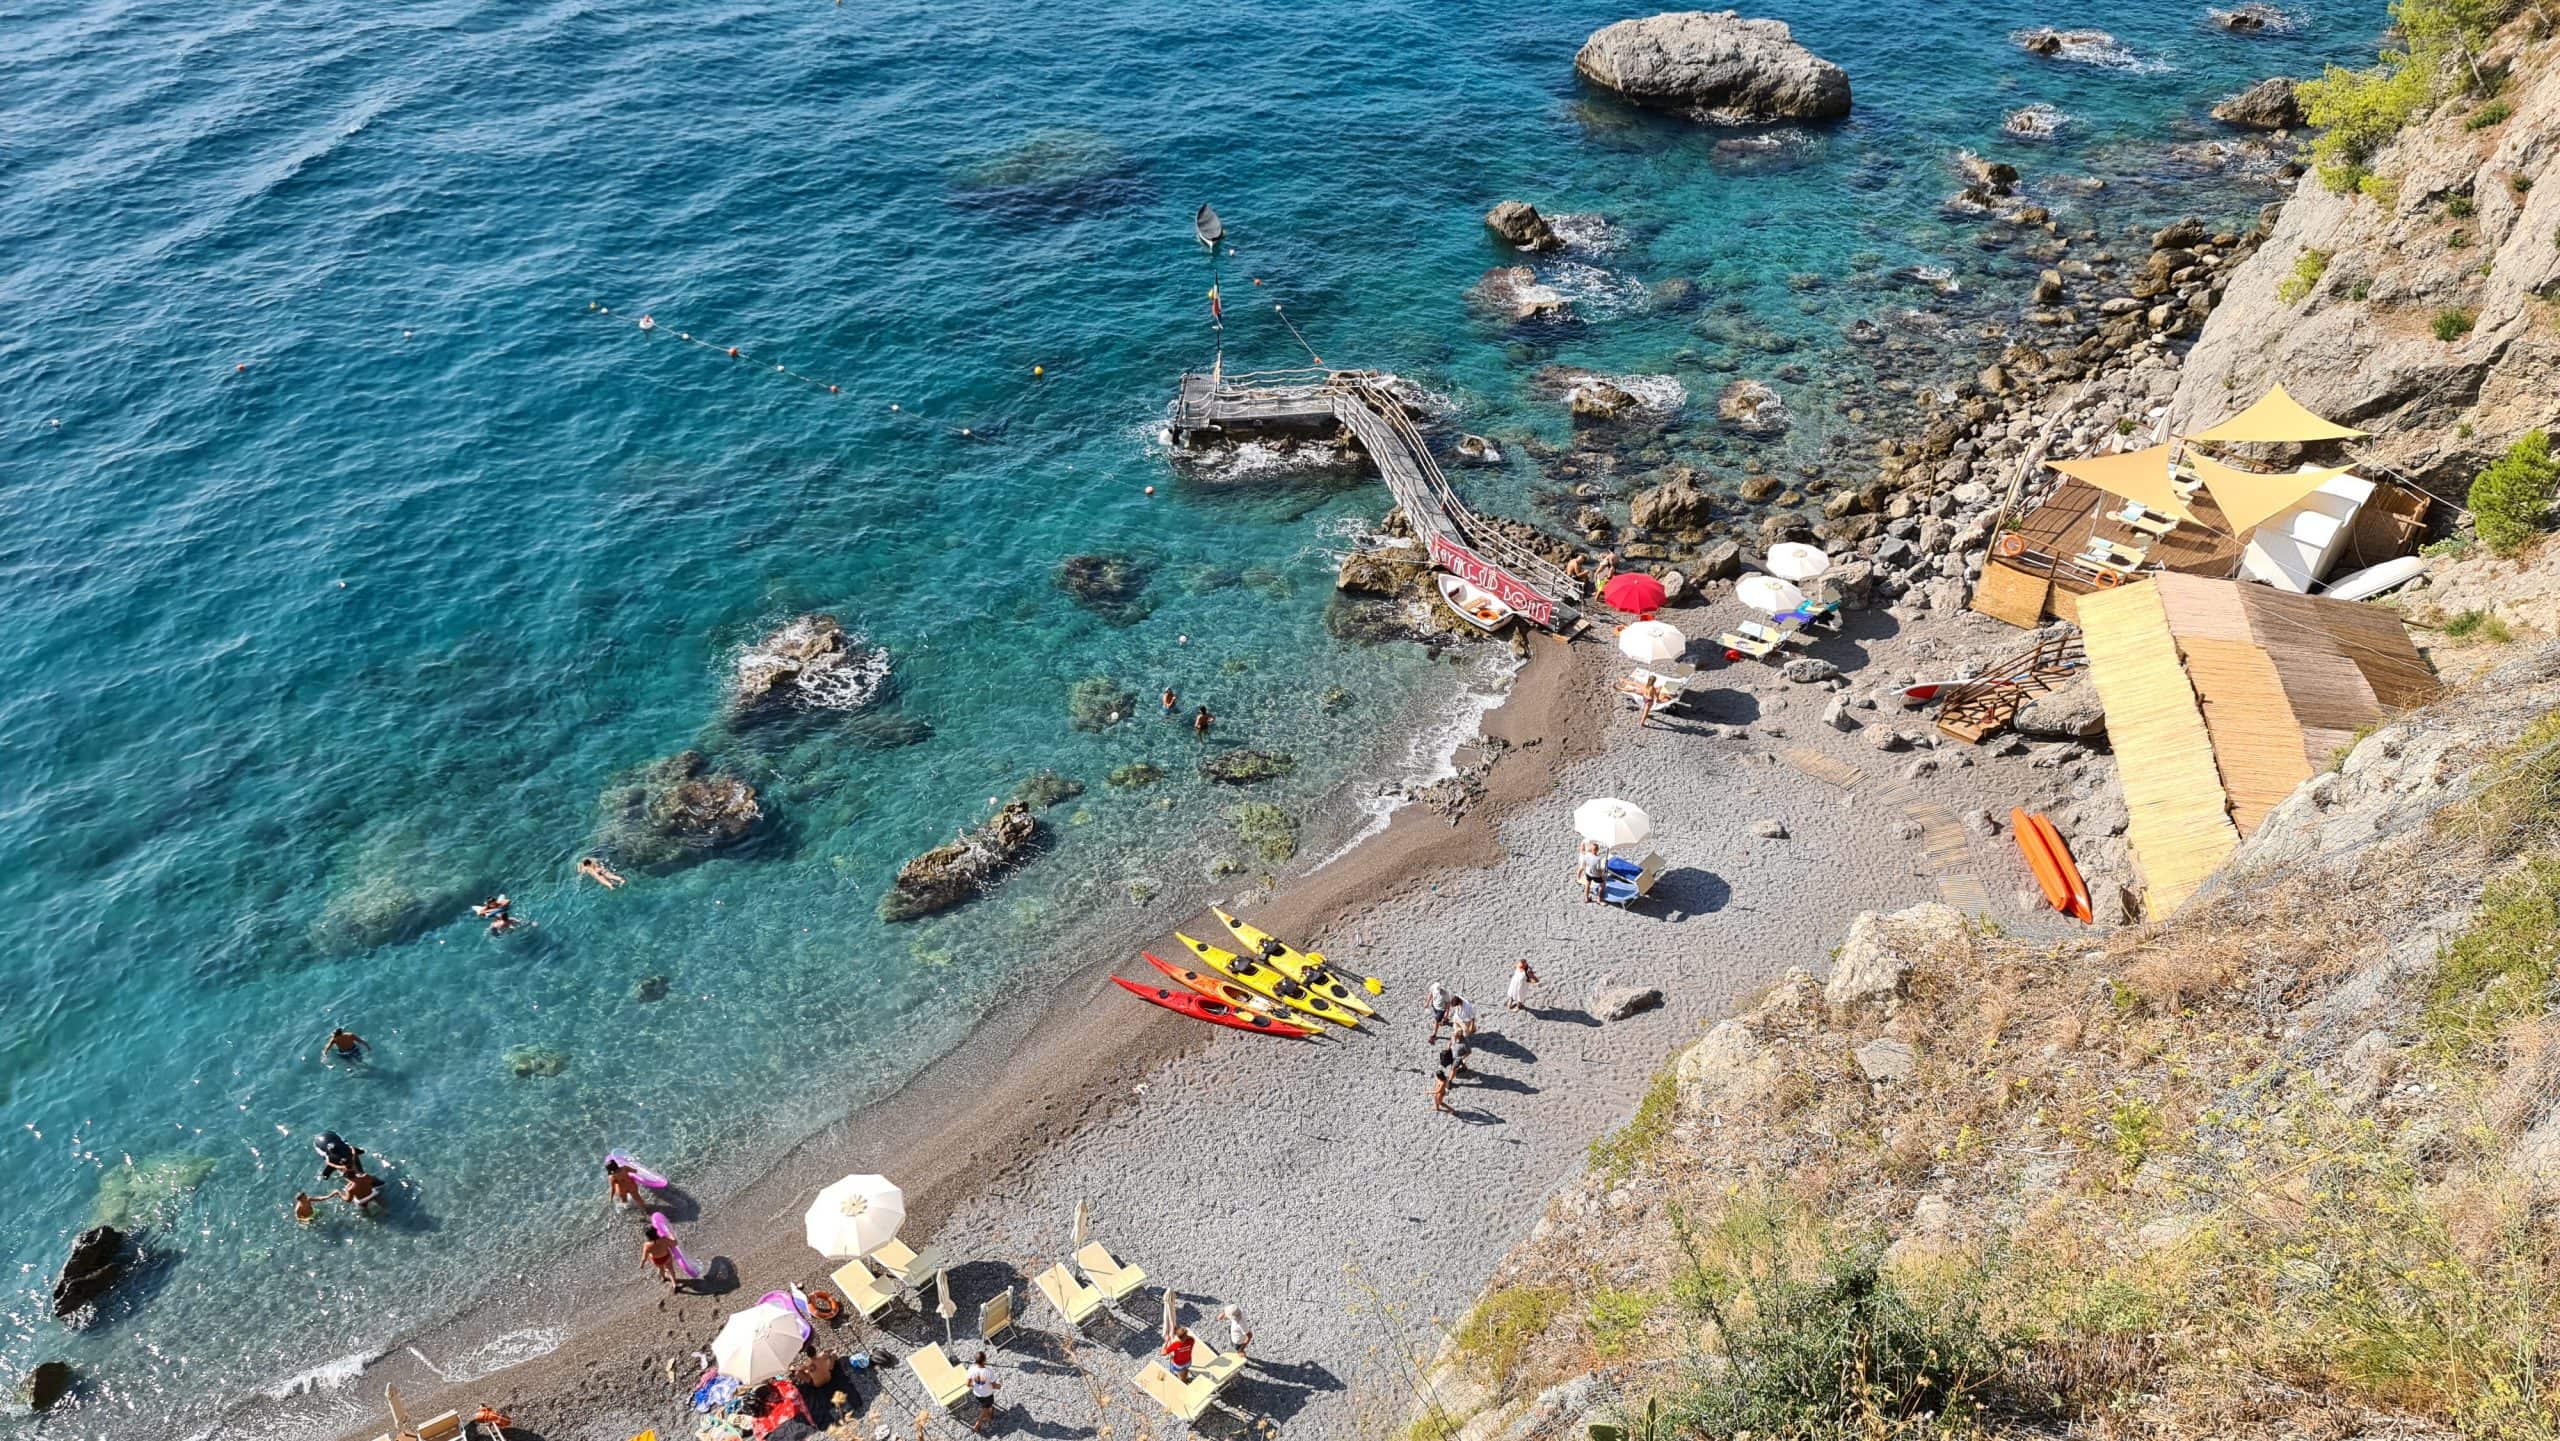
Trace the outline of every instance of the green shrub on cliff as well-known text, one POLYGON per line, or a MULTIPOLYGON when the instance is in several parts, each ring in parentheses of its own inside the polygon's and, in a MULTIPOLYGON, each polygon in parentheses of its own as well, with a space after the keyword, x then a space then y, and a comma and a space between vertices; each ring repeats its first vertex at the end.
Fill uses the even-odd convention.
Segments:
POLYGON ((2554 461, 2547 432, 2536 430, 2522 437, 2472 482, 2467 502, 2481 540, 2500 556, 2511 556, 2542 533, 2560 485, 2560 464, 2554 461))
POLYGON ((2302 83, 2297 92, 2308 124, 2322 131, 2309 148, 2312 161, 2324 185, 2339 194, 2364 190, 2373 158, 2399 131, 2450 92, 2486 90, 2490 82, 2477 68, 2476 53, 2492 32, 2519 7, 2520 0, 2394 0, 2390 10, 2399 47, 2381 50, 2377 64, 2361 71, 2330 65, 2319 79, 2302 83))
POLYGON ((2324 276, 2331 257, 2329 252, 2317 250, 2306 250, 2297 260, 2290 275, 2278 287, 2278 297, 2284 304, 2293 305, 2305 298, 2324 276))
POLYGON ((2560 857, 2536 856, 2521 870, 2491 883, 2473 920, 2446 949, 2425 1003, 2424 1028, 2430 1049, 2449 1059, 2494 1042, 2510 1023, 2541 1013, 2560 963, 2560 857))

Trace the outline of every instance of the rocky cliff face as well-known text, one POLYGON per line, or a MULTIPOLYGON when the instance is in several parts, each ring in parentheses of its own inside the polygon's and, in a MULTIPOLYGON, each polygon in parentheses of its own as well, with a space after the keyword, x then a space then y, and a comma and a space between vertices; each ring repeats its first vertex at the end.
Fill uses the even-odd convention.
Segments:
POLYGON ((2560 166, 2560 43, 2530 38, 2531 14, 2504 33, 2483 65, 2512 68, 2503 90, 2489 103, 2454 102, 2409 128, 2376 159, 2383 195, 2334 194, 2313 178, 2303 179, 2255 256, 2233 273, 2218 309, 2190 354, 2169 416, 2174 427, 2203 426, 2253 400, 2274 380, 2318 413, 2378 433, 2369 454, 2453 499, 2476 470, 2521 433, 2560 419, 2560 166))

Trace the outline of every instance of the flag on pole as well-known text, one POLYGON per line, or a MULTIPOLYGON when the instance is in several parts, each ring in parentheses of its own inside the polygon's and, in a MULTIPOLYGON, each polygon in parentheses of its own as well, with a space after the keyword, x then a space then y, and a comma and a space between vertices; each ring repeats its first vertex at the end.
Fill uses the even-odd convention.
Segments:
POLYGON ((1218 287, 1214 284, 1208 289, 1208 297, 1214 323, 1222 324, 1222 307, 1218 287))

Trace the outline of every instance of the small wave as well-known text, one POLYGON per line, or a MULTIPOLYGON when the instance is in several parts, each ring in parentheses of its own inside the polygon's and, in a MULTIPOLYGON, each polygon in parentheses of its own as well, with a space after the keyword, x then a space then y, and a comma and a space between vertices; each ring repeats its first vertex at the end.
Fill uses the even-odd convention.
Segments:
POLYGON ((535 1327, 502 1333, 452 1359, 443 1372, 450 1383, 463 1385, 548 1354, 564 1343, 569 1333, 563 1328, 535 1327))
POLYGON ((260 1394, 272 1402, 339 1390, 356 1380, 370 1364, 388 1353, 386 1348, 343 1355, 291 1374, 259 1388, 260 1394))
POLYGON ((1650 306, 1650 294, 1643 281, 1595 265, 1566 260, 1550 266, 1545 285, 1586 315, 1605 315, 1644 310, 1650 306))
POLYGON ((803 669, 795 679, 795 687, 804 702, 817 708, 850 711, 865 707, 879 695, 891 672, 891 657, 885 646, 847 650, 845 662, 831 667, 803 669))
POLYGON ((1394 815, 1426 787, 1458 775, 1457 753, 1482 737, 1484 717, 1503 703, 1524 660, 1507 655, 1487 667, 1480 686, 1471 685, 1457 696, 1448 709, 1419 726, 1409 740, 1401 777, 1355 803, 1368 820, 1339 846, 1314 863, 1310 871, 1320 871, 1353 852, 1359 844, 1385 830, 1394 815))
POLYGON ((1329 443, 1301 443, 1284 447, 1263 441, 1245 441, 1219 451, 1185 457, 1185 465, 1196 473, 1222 481, 1237 480, 1307 469, 1337 466, 1345 461, 1341 451, 1329 443))
POLYGON ((2060 30, 2036 27, 2012 33, 2011 40, 2034 52, 2057 60, 2137 73, 2159 73, 2176 69, 2167 59, 2140 56, 2108 32, 2092 29, 2060 30))
POLYGON ((893 662, 886 648, 867 644, 867 637, 857 632, 841 632, 832 651, 819 648, 824 634, 836 631, 833 618, 812 614, 796 617, 739 653, 732 666, 739 695, 763 696, 787 674, 800 701, 815 708, 850 711, 860 709, 878 698, 888 682, 893 662))
POLYGON ((2302 19, 2299 15, 2259 0, 2248 0, 2228 9, 2217 8, 2208 12, 2210 23, 2216 27, 2240 34, 2283 34, 2292 32, 2301 27, 2302 19))
POLYGON ((1623 374, 1603 377, 1611 384, 1633 396, 1640 408, 1655 414, 1669 414, 1677 411, 1688 403, 1689 394, 1685 386, 1675 377, 1657 374, 1623 374))
POLYGON ((1623 231, 1605 216, 1595 213, 1573 213, 1546 217, 1550 227, 1568 248, 1591 254, 1606 255, 1620 250, 1624 244, 1623 231))
POLYGON ((2025 107, 2009 115, 2004 122, 2003 130, 2009 135, 2026 139, 2045 140, 2055 138, 2074 118, 2053 105, 2039 102, 2025 107))

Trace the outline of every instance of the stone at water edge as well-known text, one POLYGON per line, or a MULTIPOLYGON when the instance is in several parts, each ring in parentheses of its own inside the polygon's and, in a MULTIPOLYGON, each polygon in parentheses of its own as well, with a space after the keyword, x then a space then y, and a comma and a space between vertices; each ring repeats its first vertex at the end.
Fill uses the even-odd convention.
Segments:
POLYGON ((1570 413, 1578 419, 1612 420, 1621 418, 1637 407, 1636 398, 1629 392, 1604 379, 1591 376, 1570 388, 1566 397, 1570 413))
POLYGON ((1025 803, 1013 800, 977 829, 916 856, 902 867, 891 890, 879 901, 878 912, 883 921, 903 921, 957 906, 981 894, 988 883, 1025 856, 1038 838, 1040 824, 1025 803))
POLYGON ((1505 200, 1494 206, 1484 219, 1485 225, 1504 241, 1519 249, 1534 252, 1551 251, 1562 247, 1563 241, 1533 205, 1519 200, 1505 200))
POLYGON ((53 1287, 52 1298, 55 1316, 67 1316, 107 1292, 124 1276, 129 1266, 130 1236, 113 1226, 99 1224, 76 1235, 69 1254, 53 1287))
POLYGON ((1725 425, 1747 435, 1764 438, 1780 434, 1789 428, 1791 418, 1781 395, 1763 382, 1745 378, 1730 382, 1719 395, 1717 410, 1719 418, 1725 425))
POLYGON ((1630 503, 1630 523, 1639 528, 1662 531, 1697 530, 1710 523, 1715 514, 1712 498, 1697 484, 1693 473, 1684 469, 1663 483, 1638 493, 1630 503))
POLYGON ((1636 104, 1684 112, 1716 121, 1749 122, 1783 119, 1832 119, 1848 115, 1852 106, 1851 80, 1842 69, 1795 42, 1790 27, 1782 21, 1744 18, 1732 10, 1675 12, 1616 22, 1594 33, 1575 56, 1575 70, 1585 80, 1636 104))
POLYGON ((69 1364, 59 1360, 46 1360, 33 1367, 19 1388, 19 1396, 33 1411, 41 1413, 49 1410, 69 1392, 76 1377, 69 1364))
POLYGON ((2211 112, 2212 119, 2241 128, 2263 130, 2288 130, 2302 127, 2306 119, 2296 92, 2296 83, 2292 78, 2279 76, 2266 79, 2214 106, 2211 112))

